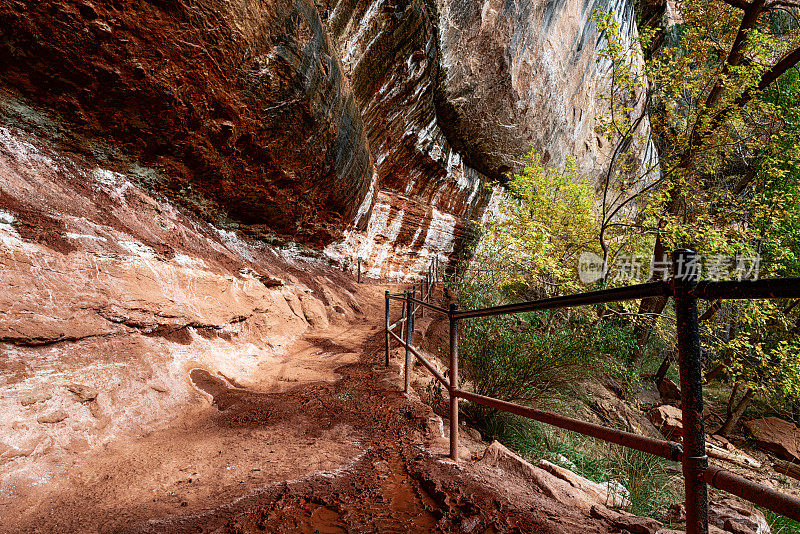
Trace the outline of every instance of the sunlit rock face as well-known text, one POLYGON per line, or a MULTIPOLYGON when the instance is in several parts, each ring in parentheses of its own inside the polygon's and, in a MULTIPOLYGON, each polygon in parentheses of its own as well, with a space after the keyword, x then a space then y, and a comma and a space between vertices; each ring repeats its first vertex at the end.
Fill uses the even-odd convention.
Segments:
POLYGON ((211 218, 228 215, 244 225, 315 244, 328 242, 370 210, 370 203, 363 204, 376 179, 359 109, 341 69, 338 53, 324 29, 314 4, 305 0, 280 0, 268 3, 233 0, 94 2, 65 0, 60 2, 0 1, 0 84, 10 86, 46 107, 54 108, 62 119, 148 165, 167 169, 168 181, 150 184, 184 201, 194 201, 211 218))
POLYGON ((592 18, 597 8, 610 10, 629 40, 637 35, 632 3, 571 0, 555 2, 520 0, 475 2, 462 0, 344 0, 327 2, 322 17, 339 48, 345 72, 350 79, 363 117, 380 182, 374 211, 365 231, 348 231, 345 240, 327 248, 330 254, 343 259, 362 258, 368 272, 377 276, 415 277, 434 255, 452 261, 463 243, 469 219, 478 218, 488 203, 487 177, 498 181, 519 168, 519 157, 532 146, 543 154, 544 161, 560 167, 569 153, 576 156, 581 171, 595 179, 602 171, 611 148, 594 133, 597 117, 607 104, 596 95, 608 89, 608 66, 597 63, 597 51, 603 44, 592 18))
POLYGON ((437 101, 442 127, 451 141, 463 154, 468 163, 485 174, 495 177, 519 168, 517 157, 532 145, 543 154, 545 160, 560 166, 566 154, 575 155, 583 171, 590 175, 597 173, 596 166, 604 160, 605 147, 594 131, 597 117, 606 113, 607 103, 596 96, 608 90, 607 65, 598 64, 596 51, 606 43, 597 33, 592 17, 598 12, 610 11, 620 24, 621 34, 629 39, 636 35, 633 3, 625 0, 564 0, 560 1, 490 0, 479 2, 460 0, 438 0, 441 50, 441 74, 437 101))
POLYGON ((491 195, 485 185, 519 169, 519 156, 532 146, 542 153, 545 162, 560 166, 567 154, 575 154, 580 169, 592 179, 601 174, 611 149, 593 131, 606 103, 596 95, 608 90, 608 65, 597 64, 598 51, 604 44, 591 17, 597 9, 610 9, 629 40, 637 34, 630 0, 316 0, 278 0, 269 3, 232 0, 93 2, 70 0, 56 3, 0 1, 0 83, 51 109, 83 134, 117 146, 122 153, 162 172, 159 179, 140 180, 199 211, 209 220, 233 220, 249 235, 278 234, 325 250, 334 259, 349 265, 361 257, 368 273, 378 277, 415 278, 434 256, 451 263, 461 250, 471 221, 479 218, 491 195))

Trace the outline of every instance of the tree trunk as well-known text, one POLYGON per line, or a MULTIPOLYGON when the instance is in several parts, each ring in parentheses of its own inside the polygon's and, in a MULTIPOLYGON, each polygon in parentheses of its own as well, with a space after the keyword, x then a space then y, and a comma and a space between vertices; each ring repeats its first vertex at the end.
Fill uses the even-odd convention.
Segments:
POLYGON ((672 362, 672 354, 668 352, 665 358, 656 373, 654 377, 654 382, 657 387, 666 376, 666 374, 670 367, 672 362))
MULTIPOLYGON (((662 312, 668 300, 666 296, 659 296, 642 299, 640 304, 637 318, 634 330, 634 336, 636 340, 636 344, 631 357, 633 363, 639 363, 644 355, 644 347, 648 342, 659 316, 662 312)), ((656 239, 653 255, 654 261, 661 261, 668 257, 660 235, 656 239)), ((650 281, 656 281, 656 273, 654 273, 650 281)))
POLYGON ((740 383, 738 382, 734 384, 734 385, 729 396, 729 399, 726 408, 726 417, 730 418, 735 408, 735 403, 740 387, 740 383))
POLYGON ((800 465, 782 460, 778 459, 773 463, 773 468, 776 472, 790 476, 796 479, 800 480, 800 465))
POLYGON ((755 392, 750 388, 748 388, 739 402, 733 410, 728 415, 725 422, 722 427, 717 433, 722 436, 727 437, 735 427, 744 411, 749 404, 753 397, 755 392))
POLYGON ((716 378, 725 370, 726 366, 732 362, 731 358, 727 358, 724 362, 717 365, 705 374, 705 382, 707 383, 716 378))

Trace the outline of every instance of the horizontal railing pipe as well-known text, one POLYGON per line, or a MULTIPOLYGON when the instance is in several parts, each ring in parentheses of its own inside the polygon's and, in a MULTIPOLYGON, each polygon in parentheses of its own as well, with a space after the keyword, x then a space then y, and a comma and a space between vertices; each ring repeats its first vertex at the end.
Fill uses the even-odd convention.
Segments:
POLYGON ((525 417, 554 426, 586 435, 668 459, 676 461, 681 460, 683 448, 680 444, 643 436, 628 432, 618 430, 549 412, 527 407, 461 390, 455 390, 452 394, 463 399, 525 417))
POLYGON ((409 350, 434 376, 438 380, 446 387, 448 386, 447 381, 443 375, 434 367, 432 363, 419 353, 412 345, 408 344, 398 336, 392 332, 389 334, 394 337, 401 345, 409 350))
POLYGON ((732 494, 777 513, 790 518, 796 521, 800 521, 800 500, 771 488, 751 481, 720 468, 713 466, 709 466, 704 473, 705 480, 709 485, 732 494))
POLYGON ((750 281, 702 281, 697 283, 696 287, 692 290, 691 295, 697 298, 710 300, 719 299, 763 299, 786 298, 800 298, 800 278, 786 278, 784 279, 765 279, 750 281))
POLYGON ((436 306, 415 298, 411 298, 411 301, 415 303, 419 306, 424 306, 424 307, 444 314, 448 314, 449 312, 447 309, 436 306))
POLYGON ((406 317, 401 317, 400 319, 388 327, 388 330, 392 330, 399 325, 405 322, 406 321, 406 317))
POLYGON ((672 292, 669 283, 660 281, 649 283, 585 293, 511 304, 479 309, 459 311, 455 314, 458 319, 490 316, 541 310, 555 309, 583 305, 597 304, 659 296, 670 296, 672 292))

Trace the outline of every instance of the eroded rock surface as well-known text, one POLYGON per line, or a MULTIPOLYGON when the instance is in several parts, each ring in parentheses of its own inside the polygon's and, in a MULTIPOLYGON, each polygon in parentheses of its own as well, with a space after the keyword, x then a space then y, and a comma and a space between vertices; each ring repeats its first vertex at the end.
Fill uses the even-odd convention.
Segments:
POLYGON ((142 190, 132 182, 131 176, 67 148, 62 141, 44 138, 50 130, 29 126, 0 126, 0 306, 0 426, 0 500, 15 500, 22 488, 34 487, 69 468, 81 454, 107 444, 141 436, 179 417, 208 406, 207 396, 190 381, 190 371, 198 368, 235 384, 270 391, 284 391, 302 380, 336 380, 335 368, 353 359, 353 354, 328 354, 322 359, 318 350, 299 350, 288 359, 287 351, 301 334, 362 317, 352 278, 295 249, 279 249, 241 239, 234 233, 205 223, 142 190))
POLYGON ((138 1, 132 2, 94 2, 62 0, 55 2, 0 1, 0 81, 58 113, 87 136, 100 138, 146 164, 167 169, 167 177, 150 184, 207 211, 233 212, 235 219, 258 230, 288 235, 305 242, 323 243, 341 235, 343 227, 364 222, 372 200, 364 203, 376 180, 361 115, 342 70, 337 52, 323 26, 314 3, 302 0, 262 3, 204 0, 185 2, 138 1))
MULTIPOLYGON (((109 140, 127 156, 165 171, 137 177, 210 218, 231 217, 253 235, 277 234, 322 248, 346 267, 361 257, 367 275, 415 278, 437 255, 443 264, 454 259, 470 234, 469 221, 479 217, 491 199, 486 179, 502 180, 505 173, 519 168, 519 156, 533 145, 550 164, 561 165, 566 154, 575 154, 582 171, 592 179, 602 172, 611 147, 596 136, 593 128, 606 103, 596 96, 608 87, 608 65, 597 64, 597 52, 603 45, 592 18, 597 8, 611 11, 628 40, 637 35, 631 1, 588 2, 411 0, 283 0, 266 4, 241 1, 198 0, 170 2, 140 0, 121 4, 65 0, 49 3, 4 0, 0 2, 0 81, 42 106, 50 107, 88 137, 109 140)), ((652 146, 638 147, 642 162, 653 163, 652 146)))
POLYGON ((800 431, 794 423, 775 417, 768 417, 747 421, 743 424, 753 436, 759 446, 781 458, 792 461, 800 461, 800 431))
POLYGON ((739 534, 770 534, 772 531, 763 513, 751 506, 742 503, 730 497, 725 497, 709 502, 708 510, 709 514, 709 523, 728 532, 739 534))
MULTIPOLYGON (((592 179, 601 174, 611 148, 593 132, 606 103, 596 95, 608 89, 608 65, 597 64, 597 50, 604 45, 592 18, 597 9, 610 11, 620 25, 624 38, 632 39, 636 34, 632 3, 623 0, 612 2, 479 1, 467 2, 452 0, 422 1, 328 0, 326 23, 340 48, 345 71, 351 76, 355 97, 360 104, 380 181, 375 209, 365 232, 348 232, 343 242, 330 249, 332 254, 352 260, 361 256, 370 274, 396 277, 425 270, 432 255, 439 255, 443 264, 456 256, 464 240, 470 238, 468 220, 479 217, 492 198, 483 185, 490 180, 503 180, 507 172, 520 169, 519 156, 532 146, 543 154, 543 161, 560 167, 568 153, 576 156, 581 170, 592 179)), ((639 147, 642 161, 652 163, 655 156, 652 145, 639 147)))
POLYGON ((682 413, 680 409, 671 405, 662 405, 651 410, 648 414, 648 416, 652 422, 666 438, 676 441, 682 441, 683 434, 682 417, 682 413))

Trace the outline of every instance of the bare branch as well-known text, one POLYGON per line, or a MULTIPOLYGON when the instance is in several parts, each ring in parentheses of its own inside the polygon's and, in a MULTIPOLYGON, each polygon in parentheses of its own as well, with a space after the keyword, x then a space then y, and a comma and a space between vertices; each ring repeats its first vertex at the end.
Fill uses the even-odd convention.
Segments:
POLYGON ((750 3, 744 0, 724 0, 722 1, 734 7, 741 9, 746 10, 750 7, 751 7, 750 3))
MULTIPOLYGON (((770 9, 778 7, 789 8, 800 8, 800 1, 796 0, 773 0, 766 3, 766 8, 770 9)), ((727 3, 731 3, 726 0, 722 0, 727 3)))

